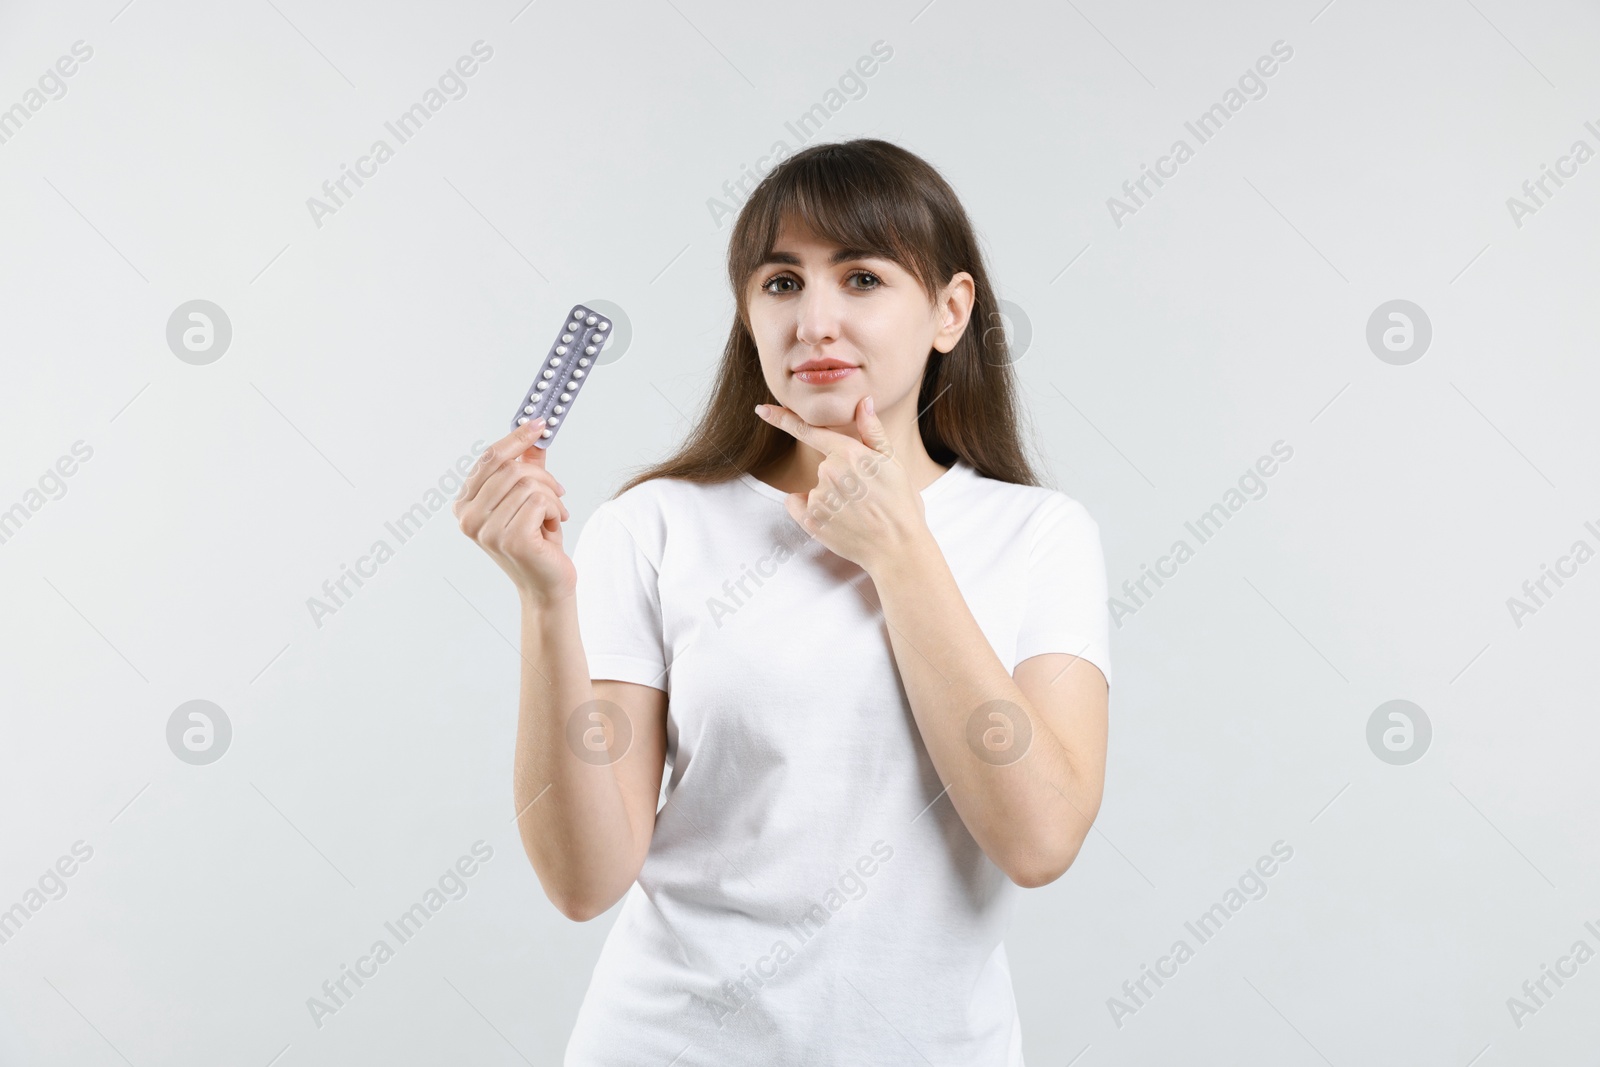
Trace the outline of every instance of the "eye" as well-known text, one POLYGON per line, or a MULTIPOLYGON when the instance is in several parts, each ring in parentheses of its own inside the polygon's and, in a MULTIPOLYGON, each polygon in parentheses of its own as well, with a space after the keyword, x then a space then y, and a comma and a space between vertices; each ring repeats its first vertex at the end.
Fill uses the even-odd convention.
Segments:
MULTIPOLYGON (((792 275, 786 272, 775 275, 760 286, 762 291, 775 295, 796 291, 792 289, 773 290, 772 286, 777 283, 786 282, 798 284, 798 280, 792 275)), ((881 286, 882 281, 876 274, 865 270, 856 270, 846 277, 850 280, 861 278, 870 279, 872 284, 858 288, 858 291, 870 291, 881 286)))

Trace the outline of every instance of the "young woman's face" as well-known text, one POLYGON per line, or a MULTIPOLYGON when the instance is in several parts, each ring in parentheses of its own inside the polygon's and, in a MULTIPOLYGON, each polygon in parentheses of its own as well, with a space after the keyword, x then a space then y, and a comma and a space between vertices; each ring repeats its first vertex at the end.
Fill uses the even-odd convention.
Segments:
POLYGON ((776 400, 811 424, 844 430, 853 427, 857 402, 870 392, 880 418, 904 417, 904 407, 915 404, 930 349, 949 352, 960 338, 971 309, 973 290, 971 275, 959 272, 932 305, 918 280, 892 260, 857 253, 784 226, 771 256, 752 276, 747 299, 751 325, 766 382, 776 400), (838 369, 807 369, 819 364, 838 369))

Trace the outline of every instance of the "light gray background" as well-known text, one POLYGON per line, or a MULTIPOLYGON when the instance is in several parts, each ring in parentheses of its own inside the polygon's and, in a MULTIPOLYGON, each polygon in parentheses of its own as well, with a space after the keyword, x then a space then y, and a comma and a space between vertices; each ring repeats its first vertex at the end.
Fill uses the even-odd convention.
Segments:
POLYGON ((1594 5, 1487 0, 985 5, 959 0, 759 6, 708 2, 415 4, 113 0, 0 8, 0 107, 12 106, 79 39, 94 55, 0 150, 0 291, 5 320, 0 509, 12 506, 80 438, 94 455, 0 550, 1 908, 11 907, 79 839, 95 854, 0 952, 0 1062, 96 1064, 556 1063, 613 913, 578 926, 545 901, 509 820, 518 615, 510 584, 442 510, 320 629, 305 605, 478 439, 497 437, 563 311, 577 300, 614 300, 635 330, 551 455, 572 512, 567 542, 632 468, 667 453, 701 403, 733 313, 709 199, 756 161, 880 39, 894 54, 811 140, 882 136, 922 154, 948 176, 981 232, 996 285, 1033 331, 1018 368, 1047 467, 1100 523, 1112 587, 1141 573, 1279 439, 1294 456, 1115 636, 1108 789, 1096 828, 1067 876, 1024 897, 1009 944, 1029 1064, 1501 1065, 1586 1063, 1600 1036, 1600 962, 1590 962, 1519 1028, 1505 1002, 1600 920, 1594 654, 1600 563, 1588 563, 1519 629, 1505 602, 1599 520, 1593 319, 1600 160, 1591 161, 1519 228, 1505 202, 1600 120, 1594 5), (335 1016, 316 1029, 305 1003, 480 838, 494 859, 335 1016), (1266 86, 1120 229, 1105 205, 1279 39, 1295 50, 1266 86), (307 202, 481 38, 494 57, 333 216, 313 224, 307 202), (1280 838, 1294 856, 1135 1016, 1114 1024, 1106 1001, 1163 952, 1280 838), (1364 341, 1368 315, 1392 298, 1416 301, 1433 322, 1432 347, 1407 367, 1380 362, 1364 341), (164 341, 168 315, 191 298, 215 301, 232 320, 232 347, 206 367, 180 362, 164 341), (166 747, 167 718, 193 698, 224 707, 235 735, 222 760, 192 767, 166 747), (1396 697, 1423 707, 1435 733, 1422 760, 1392 767, 1367 748, 1368 716, 1396 697))

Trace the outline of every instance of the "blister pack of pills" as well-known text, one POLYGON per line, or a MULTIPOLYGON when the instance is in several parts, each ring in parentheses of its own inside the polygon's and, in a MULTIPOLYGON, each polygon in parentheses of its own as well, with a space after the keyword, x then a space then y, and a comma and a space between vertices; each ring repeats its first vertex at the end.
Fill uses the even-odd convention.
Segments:
POLYGON ((542 363, 540 371, 531 388, 519 405, 511 423, 512 429, 543 416, 547 423, 533 446, 547 449, 568 417, 579 390, 596 364, 596 358, 611 335, 612 320, 582 305, 576 305, 568 313, 554 343, 542 363))

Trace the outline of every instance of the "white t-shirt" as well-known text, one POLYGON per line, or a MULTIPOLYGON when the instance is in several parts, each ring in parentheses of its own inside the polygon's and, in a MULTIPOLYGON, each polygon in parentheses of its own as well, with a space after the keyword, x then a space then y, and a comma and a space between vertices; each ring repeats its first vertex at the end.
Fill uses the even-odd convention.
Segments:
MULTIPOLYGON (((577 612, 591 676, 650 685, 668 692, 668 775, 648 854, 601 951, 565 1054, 567 1067, 747 1067, 752 1063, 826 1065, 931 1062, 1022 1067, 1021 1037, 1003 938, 1019 888, 981 851, 956 812, 926 751, 900 679, 874 584, 862 569, 827 550, 790 519, 779 490, 747 474, 715 486, 653 478, 598 506, 572 552, 578 576, 577 612)), ((1058 491, 991 480, 959 461, 922 491, 927 521, 983 634, 1009 672, 1028 656, 1059 651, 1088 659, 1110 680, 1106 579, 1097 525, 1082 505, 1058 491)))

